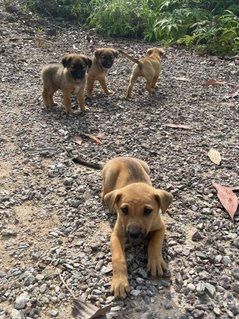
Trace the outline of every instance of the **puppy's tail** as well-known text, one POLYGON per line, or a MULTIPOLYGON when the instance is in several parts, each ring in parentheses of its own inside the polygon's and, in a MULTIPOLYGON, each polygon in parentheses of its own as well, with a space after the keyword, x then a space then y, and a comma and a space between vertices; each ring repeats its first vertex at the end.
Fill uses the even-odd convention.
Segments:
POLYGON ((97 169, 99 170, 103 168, 104 164, 100 163, 91 163, 81 159, 82 158, 76 157, 71 159, 74 161, 72 162, 74 162, 81 165, 92 168, 97 169))
POLYGON ((140 61, 139 60, 134 58, 135 57, 132 57, 125 52, 120 49, 118 49, 118 53, 119 52, 128 59, 135 63, 139 65, 141 65, 140 61))

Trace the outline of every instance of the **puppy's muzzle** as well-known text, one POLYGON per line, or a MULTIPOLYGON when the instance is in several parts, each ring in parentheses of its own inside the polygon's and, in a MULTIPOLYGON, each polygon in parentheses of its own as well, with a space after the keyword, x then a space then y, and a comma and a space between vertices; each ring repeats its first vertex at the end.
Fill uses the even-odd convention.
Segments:
POLYGON ((103 60, 101 63, 104 68, 111 68, 113 64, 113 60, 111 59, 106 59, 108 60, 103 60))
POLYGON ((127 230, 127 234, 128 238, 132 241, 139 241, 146 237, 146 232, 140 227, 136 225, 131 225, 133 226, 129 226, 127 230))

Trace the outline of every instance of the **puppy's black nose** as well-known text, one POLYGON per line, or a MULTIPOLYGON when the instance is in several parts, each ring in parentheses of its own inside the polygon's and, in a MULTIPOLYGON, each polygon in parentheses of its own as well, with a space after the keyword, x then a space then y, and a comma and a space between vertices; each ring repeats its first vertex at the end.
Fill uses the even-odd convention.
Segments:
POLYGON ((132 226, 134 227, 130 227, 128 230, 128 234, 130 238, 130 239, 135 240, 139 239, 142 235, 141 228, 136 226, 132 226))

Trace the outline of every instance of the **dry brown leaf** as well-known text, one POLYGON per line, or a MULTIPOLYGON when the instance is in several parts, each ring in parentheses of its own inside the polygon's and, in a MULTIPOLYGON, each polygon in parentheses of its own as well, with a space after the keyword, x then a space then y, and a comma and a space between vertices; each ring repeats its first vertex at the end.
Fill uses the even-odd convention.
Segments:
POLYGON ((191 129, 191 126, 189 125, 179 124, 175 124, 171 123, 169 124, 165 124, 166 127, 175 128, 187 129, 191 129))
POLYGON ((105 316, 111 309, 111 305, 106 306, 102 308, 99 308, 92 304, 81 301, 83 300, 77 299, 73 299, 73 304, 72 315, 74 318, 87 319, 95 319, 100 317, 101 319, 106 318, 105 316))
POLYGON ((213 148, 209 150, 208 154, 207 154, 212 162, 218 165, 220 165, 221 161, 221 156, 219 152, 215 149, 214 150, 213 148))
POLYGON ((237 210, 238 204, 238 199, 236 195, 237 194, 234 194, 231 188, 223 186, 217 183, 213 183, 213 185, 216 189, 217 191, 217 195, 222 205, 226 210, 229 214, 232 219, 233 219, 235 214, 237 210))
POLYGON ((185 77, 174 77, 174 79, 179 81, 190 82, 190 79, 189 79, 185 77))
POLYGON ((73 142, 74 142, 79 145, 83 144, 81 143, 83 142, 81 137, 77 136, 75 136, 74 138, 73 136, 73 140, 72 138, 73 142))
POLYGON ((218 85, 224 85, 227 83, 224 81, 217 80, 213 79, 209 79, 211 80, 207 80, 204 84, 205 85, 215 85, 213 86, 218 85))
POLYGON ((106 137, 105 133, 99 133, 95 135, 97 138, 102 139, 106 138, 106 137))
POLYGON ((224 100, 237 97, 238 95, 239 97, 239 90, 236 91, 229 94, 224 95, 222 99, 224 100))
POLYGON ((90 134, 86 133, 82 133, 82 135, 83 135, 90 138, 90 139, 98 144, 102 144, 101 140, 99 139, 101 138, 99 138, 95 135, 90 134))

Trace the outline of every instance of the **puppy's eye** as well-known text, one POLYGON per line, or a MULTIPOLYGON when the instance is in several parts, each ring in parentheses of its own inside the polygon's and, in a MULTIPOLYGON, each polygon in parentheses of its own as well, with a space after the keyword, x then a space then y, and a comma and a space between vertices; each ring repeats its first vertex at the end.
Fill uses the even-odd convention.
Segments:
POLYGON ((128 207, 126 206, 121 208, 122 212, 126 215, 128 215, 128 207))
POLYGON ((144 214, 143 212, 144 216, 149 216, 152 212, 153 210, 151 208, 145 207, 144 210, 144 214))

